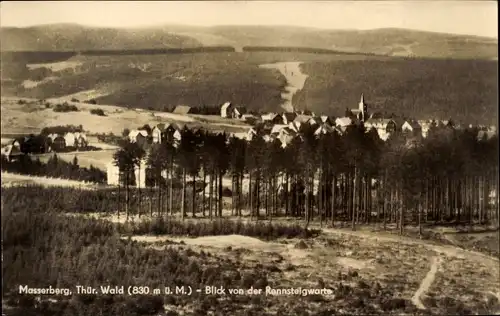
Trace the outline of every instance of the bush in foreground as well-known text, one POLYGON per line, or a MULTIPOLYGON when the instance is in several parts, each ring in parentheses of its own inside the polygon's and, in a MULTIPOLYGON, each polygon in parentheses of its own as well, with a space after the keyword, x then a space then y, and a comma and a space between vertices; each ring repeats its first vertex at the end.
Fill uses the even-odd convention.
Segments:
MULTIPOLYGON (((217 286, 239 286, 237 280, 233 280, 230 276, 239 275, 240 268, 237 264, 212 258, 209 263, 204 255, 194 252, 168 248, 161 252, 140 246, 136 242, 121 239, 113 224, 102 220, 92 220, 75 217, 62 216, 53 212, 34 208, 30 210, 16 210, 12 208, 12 201, 7 200, 2 210, 3 256, 3 267, 4 279, 2 285, 3 294, 10 306, 15 306, 17 315, 89 315, 93 314, 116 315, 156 315, 163 310, 164 299, 174 303, 178 308, 201 299, 197 293, 190 296, 160 296, 94 295, 76 295, 75 285, 91 286, 99 289, 101 285, 122 286, 134 285, 162 289, 166 286, 182 285, 202 288, 206 284, 217 286), (56 287, 72 289, 73 296, 50 295, 56 302, 47 301, 48 296, 41 296, 42 302, 37 304, 34 296, 18 295, 19 284, 26 284, 34 288, 56 287)), ((249 285, 258 286, 255 282, 262 278, 258 270, 249 274, 249 278, 254 281, 249 285)), ((225 310, 231 314, 239 308, 226 302, 225 310)), ((215 300, 213 308, 222 303, 215 300)))

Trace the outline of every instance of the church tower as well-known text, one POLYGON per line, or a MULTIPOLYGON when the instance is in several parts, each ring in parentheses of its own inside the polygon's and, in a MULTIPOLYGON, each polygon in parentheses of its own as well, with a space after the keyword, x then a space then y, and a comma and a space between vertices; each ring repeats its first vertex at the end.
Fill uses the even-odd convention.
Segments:
POLYGON ((365 95, 361 94, 361 98, 360 101, 358 105, 359 114, 359 118, 361 121, 365 121, 365 120, 368 116, 367 105, 364 101, 364 96, 365 95))

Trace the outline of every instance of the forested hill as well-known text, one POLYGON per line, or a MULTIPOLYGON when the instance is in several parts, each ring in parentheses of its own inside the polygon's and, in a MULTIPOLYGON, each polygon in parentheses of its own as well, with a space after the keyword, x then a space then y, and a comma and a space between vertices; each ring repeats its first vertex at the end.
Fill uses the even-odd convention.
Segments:
POLYGON ((203 27, 169 25, 150 28, 141 28, 133 29, 88 27, 75 24, 54 24, 20 28, 6 27, 0 29, 1 51, 74 51, 103 49, 104 50, 125 50, 171 48, 184 48, 204 46, 231 46, 238 50, 245 46, 303 47, 385 55, 442 58, 462 58, 497 59, 497 39, 473 36, 449 34, 390 28, 359 31, 360 30, 332 30, 287 26, 225 26, 203 27))

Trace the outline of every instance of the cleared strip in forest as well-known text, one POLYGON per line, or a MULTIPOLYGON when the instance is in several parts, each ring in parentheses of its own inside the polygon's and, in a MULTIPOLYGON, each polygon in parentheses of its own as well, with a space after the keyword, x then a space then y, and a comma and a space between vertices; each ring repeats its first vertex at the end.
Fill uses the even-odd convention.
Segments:
POLYGON ((412 298, 412 301, 415 306, 420 309, 425 310, 426 308, 422 302, 420 298, 423 295, 427 292, 434 281, 437 270, 440 263, 440 258, 438 257, 433 257, 432 260, 431 267, 425 278, 422 281, 419 287, 412 298))

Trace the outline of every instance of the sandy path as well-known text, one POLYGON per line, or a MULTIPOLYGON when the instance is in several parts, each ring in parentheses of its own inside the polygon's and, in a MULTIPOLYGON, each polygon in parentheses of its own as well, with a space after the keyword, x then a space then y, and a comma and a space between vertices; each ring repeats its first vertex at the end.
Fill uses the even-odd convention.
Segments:
POLYGON ((288 112, 293 112, 294 108, 292 102, 293 97, 295 93, 303 88, 308 75, 306 75, 301 72, 300 65, 303 62, 278 62, 280 63, 268 64, 263 64, 258 67, 269 69, 278 69, 285 77, 289 85, 285 87, 285 91, 281 95, 284 100, 285 100, 281 107, 288 112))
POLYGON ((419 287, 412 298, 412 301, 415 306, 420 309, 424 310, 426 309, 420 298, 426 293, 434 281, 436 273, 440 264, 440 258, 438 257, 433 257, 432 260, 431 267, 425 278, 422 281, 419 287))

